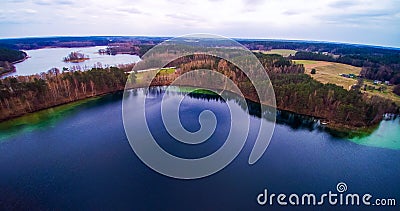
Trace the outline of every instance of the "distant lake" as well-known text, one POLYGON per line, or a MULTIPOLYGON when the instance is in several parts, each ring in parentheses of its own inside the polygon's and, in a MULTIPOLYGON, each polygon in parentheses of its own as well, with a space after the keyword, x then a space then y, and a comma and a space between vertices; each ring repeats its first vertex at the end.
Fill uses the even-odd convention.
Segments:
POLYGON ((137 55, 119 54, 115 55, 99 54, 97 50, 106 48, 108 46, 96 46, 94 47, 66 48, 48 48, 33 50, 28 50, 24 51, 31 57, 26 60, 20 63, 15 64, 16 72, 5 76, 16 75, 30 75, 38 73, 45 72, 52 68, 57 68, 61 70, 64 66, 70 69, 78 68, 83 69, 89 69, 95 66, 95 65, 102 64, 103 67, 110 66, 115 66, 119 64, 125 64, 137 62, 141 59, 137 55), (90 59, 83 62, 77 63, 67 63, 63 61, 63 58, 67 56, 71 52, 79 52, 89 56, 90 59))
MULTIPOLYGON (((399 138, 399 119, 382 122, 380 127, 371 136, 354 141, 338 138, 318 127, 313 118, 282 111, 278 113, 276 128, 269 147, 259 161, 253 165, 248 165, 248 158, 257 135, 257 126, 266 119, 253 113, 250 117, 250 132, 245 145, 238 157, 228 166, 214 175, 204 178, 190 181, 174 179, 158 174, 142 163, 131 149, 124 131, 121 113, 122 92, 112 94, 38 112, 19 119, 0 124, 0 210, 33 210, 37 209, 50 210, 223 210, 371 210, 397 210, 400 197, 400 151, 397 143, 383 144, 389 148, 366 146, 381 142, 396 142, 399 138), (345 182, 348 187, 347 193, 370 193, 376 198, 395 198, 397 207, 384 207, 342 206, 278 206, 259 206, 255 198, 266 188, 272 193, 310 193, 321 194, 329 191, 336 192, 336 185, 340 182, 345 182)), ((149 93, 149 109, 147 114, 149 125, 160 145, 169 152, 181 157, 198 157, 211 153, 220 148, 231 127, 240 127, 240 124, 231 126, 229 119, 230 114, 226 102, 218 98, 205 95, 188 95, 183 99, 180 110, 182 124, 190 131, 196 131, 200 127, 198 116, 203 110, 210 110, 215 114, 217 121, 216 131, 207 141, 197 146, 191 146, 175 141, 168 133, 162 123, 160 108, 162 96, 167 94, 170 99, 164 106, 167 110, 174 106, 176 93, 166 93, 163 87, 155 87, 149 93)), ((145 97, 143 89, 130 90, 127 100, 136 101, 145 97)), ((246 112, 238 103, 231 108, 235 112, 246 112)), ((129 109, 135 110, 135 103, 129 109)))

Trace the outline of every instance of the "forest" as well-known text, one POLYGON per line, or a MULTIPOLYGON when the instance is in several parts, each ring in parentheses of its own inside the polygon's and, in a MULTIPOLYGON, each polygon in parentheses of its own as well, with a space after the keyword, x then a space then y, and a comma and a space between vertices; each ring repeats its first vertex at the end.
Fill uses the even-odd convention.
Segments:
POLYGON ((0 76, 6 73, 15 71, 15 68, 13 64, 15 62, 23 60, 27 55, 24 52, 16 50, 5 48, 0 47, 0 76))
POLYGON ((6 61, 11 63, 20 60, 24 59, 26 55, 24 52, 16 50, 5 48, 0 48, 0 61, 6 61))
MULTIPOLYGON (((277 108, 301 114, 313 116, 331 121, 329 125, 343 127, 356 128, 374 125, 381 121, 383 113, 399 113, 399 109, 393 102, 377 97, 367 97, 357 90, 346 90, 333 84, 323 84, 314 80, 304 73, 304 65, 296 64, 289 59, 279 55, 254 53, 269 75, 275 92, 277 108)), ((113 92, 124 89, 127 78, 127 71, 131 70, 132 66, 122 67, 103 68, 96 68, 86 71, 61 71, 57 69, 52 69, 45 73, 29 76, 8 77, 0 80, 0 121, 42 109, 90 97, 113 92)), ((208 55, 197 54, 179 58, 166 66, 175 66, 177 71, 166 74, 158 74, 151 84, 155 86, 168 85, 178 76, 196 69, 212 69, 224 74, 237 84, 246 98, 255 102, 259 102, 253 85, 244 73, 231 63, 223 59, 208 55)), ((200 77, 189 74, 188 77, 200 77)))
POLYGON ((399 109, 394 103, 376 96, 369 98, 363 95, 356 90, 347 90, 333 84, 323 84, 312 79, 309 75, 301 74, 271 74, 270 77, 274 87, 277 103, 277 107, 281 109, 326 119, 340 125, 347 125, 357 127, 367 126, 376 124, 382 120, 382 115, 387 112, 394 113, 398 113, 399 109))
MULTIPOLYGON (((388 81, 392 84, 397 85, 396 90, 400 90, 400 58, 400 49, 394 48, 366 45, 341 43, 323 42, 300 40, 280 40, 246 39, 234 39, 250 50, 290 49, 299 51, 290 59, 296 59, 319 60, 337 62, 362 67, 362 74, 365 78, 373 80, 388 81)), ((76 47, 99 46, 108 46, 109 54, 125 53, 136 54, 141 57, 152 47, 172 37, 152 37, 130 36, 90 36, 88 37, 59 37, 37 38, 26 38, 4 39, 0 39, 0 47, 19 50, 36 49, 47 47, 76 47), (130 47, 126 52, 126 46, 130 47)))
POLYGON ((114 67, 104 69, 96 68, 86 71, 77 71, 60 73, 59 69, 52 69, 45 73, 29 76, 8 77, 0 80, 0 120, 4 120, 32 112, 62 104, 75 101, 86 98, 113 92, 124 89, 125 84, 127 77, 126 73, 121 69, 114 67))
MULTIPOLYGON (((399 108, 392 102, 376 96, 371 97, 367 97, 359 92, 359 90, 346 90, 334 84, 323 84, 314 80, 308 75, 304 74, 304 66, 295 64, 291 60, 278 55, 268 55, 255 53, 256 55, 268 73, 274 89, 276 98, 276 104, 279 109, 285 110, 329 120, 331 124, 340 127, 345 127, 356 128, 374 125, 381 121, 383 113, 399 113, 399 108)), ((228 76, 238 85, 245 97, 253 101, 258 102, 257 96, 254 95, 255 91, 253 86, 246 76, 246 75, 232 64, 222 59, 204 55, 193 55, 178 59, 170 64, 172 66, 178 66, 180 70, 180 74, 196 69, 203 68, 217 70, 228 76)), ((167 84, 174 79, 161 74, 155 81, 154 85, 167 84)), ((191 77, 200 77, 195 75, 191 75, 191 77)))

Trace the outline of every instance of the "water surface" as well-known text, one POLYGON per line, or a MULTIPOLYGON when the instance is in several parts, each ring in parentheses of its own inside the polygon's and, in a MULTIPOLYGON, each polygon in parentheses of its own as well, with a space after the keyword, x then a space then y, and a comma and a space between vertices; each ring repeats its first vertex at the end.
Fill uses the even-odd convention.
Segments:
MULTIPOLYGON (((84 103, 65 110, 58 119, 40 120, 40 126, 32 128, 28 123, 11 132, 4 126, 0 132, 0 209, 77 209, 182 210, 272 210, 269 206, 262 207, 257 204, 256 198, 265 188, 274 193, 323 193, 336 190, 337 182, 346 182, 349 192, 370 193, 377 197, 388 197, 400 199, 400 185, 398 181, 400 173, 400 150, 360 145, 344 139, 336 138, 313 124, 313 120, 288 113, 281 113, 270 145, 261 159, 251 167, 247 162, 256 137, 256 129, 260 121, 266 121, 257 115, 251 115, 250 133, 245 146, 237 158, 223 170, 209 177, 190 181, 174 179, 156 173, 141 162, 132 151, 124 132, 121 113, 122 93, 117 93, 84 103)), ((185 97, 180 108, 181 120, 186 129, 193 131, 199 129, 198 115, 206 109, 213 111, 218 121, 216 133, 205 143, 195 147, 175 142, 162 126, 159 106, 164 88, 156 88, 150 94, 152 106, 147 115, 151 120, 152 131, 165 149, 182 157, 198 157, 211 153, 220 147, 230 128, 229 113, 225 102, 218 98, 205 95, 193 95, 185 97)), ((324 206, 314 210, 345 210, 366 209, 363 207, 340 207, 324 206)), ((308 210, 313 207, 283 207, 275 205, 273 210, 308 210)), ((133 101, 143 97, 143 91, 139 89, 133 91, 128 97, 133 101)), ((389 122, 384 122, 384 127, 389 126, 398 130, 398 120, 389 122)), ((245 112, 238 103, 235 112, 245 112)), ((385 210, 381 206, 378 210, 385 210)))
POLYGON ((113 66, 120 64, 127 64, 137 62, 141 59, 135 55, 122 54, 112 55, 102 54, 98 54, 98 49, 104 49, 108 46, 96 46, 94 47, 64 48, 48 48, 32 50, 27 50, 25 51, 30 58, 22 62, 15 64, 16 72, 12 73, 6 76, 15 75, 30 75, 43 72, 46 72, 52 68, 57 68, 61 70, 65 67, 71 69, 83 69, 81 70, 89 69, 95 66, 99 66, 101 64, 102 67, 113 66), (63 58, 69 56, 67 55, 72 52, 79 52, 89 56, 90 59, 82 62, 76 63, 67 63, 63 61, 63 58))

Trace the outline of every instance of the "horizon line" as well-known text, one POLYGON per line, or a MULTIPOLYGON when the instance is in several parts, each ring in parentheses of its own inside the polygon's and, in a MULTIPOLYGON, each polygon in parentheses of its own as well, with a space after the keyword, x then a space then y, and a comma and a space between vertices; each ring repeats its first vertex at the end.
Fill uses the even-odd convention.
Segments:
MULTIPOLYGON (((317 40, 302 39, 288 38, 266 38, 252 37, 254 38, 248 37, 234 37, 222 36, 235 40, 244 40, 267 41, 272 41, 295 42, 309 42, 324 43, 337 44, 352 45, 356 45, 368 47, 374 47, 391 49, 396 50, 400 50, 400 46, 392 46, 377 44, 355 43, 348 42, 342 41, 317 40)), ((73 38, 96 37, 139 37, 162 38, 168 38, 166 39, 177 37, 181 37, 179 36, 156 35, 46 35, 42 36, 29 36, 21 37, 23 36, 9 37, 0 37, 0 40, 24 39, 29 39, 52 38, 69 38, 67 37, 73 38)), ((192 34, 198 34, 197 32, 192 34)), ((204 33, 199 33, 202 34, 204 33)))

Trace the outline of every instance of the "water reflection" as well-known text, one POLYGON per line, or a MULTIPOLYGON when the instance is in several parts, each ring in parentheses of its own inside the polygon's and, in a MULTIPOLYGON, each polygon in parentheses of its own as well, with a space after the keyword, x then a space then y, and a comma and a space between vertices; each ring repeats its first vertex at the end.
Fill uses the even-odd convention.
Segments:
MULTIPOLYGON (((0 141, 24 132, 53 127, 65 118, 76 113, 86 111, 86 109, 95 109, 108 103, 113 102, 121 101, 124 92, 116 92, 116 93, 77 102, 44 110, 0 123, 0 141)), ((328 133, 332 136, 345 139, 349 139, 359 144, 364 144, 373 146, 393 148, 398 149, 400 144, 392 140, 388 145, 385 141, 377 141, 377 136, 381 140, 387 136, 397 138, 398 136, 390 134, 397 134, 399 130, 399 119, 384 121, 374 130, 370 130, 360 133, 355 133, 352 131, 339 131, 328 128, 320 124, 319 119, 309 116, 301 115, 286 111, 277 110, 276 115, 276 123, 282 125, 288 126, 294 130, 322 131, 328 133), (389 132, 384 128, 392 128, 389 132), (382 134, 382 130, 387 132, 382 134)), ((268 121, 273 120, 271 108, 265 107, 265 112, 261 115, 261 105, 257 103, 247 100, 245 102, 240 100, 237 95, 229 92, 223 92, 225 99, 232 100, 250 115, 257 118, 262 118, 268 121)), ((185 95, 190 98, 203 100, 208 102, 212 101, 224 103, 224 99, 217 94, 211 92, 188 87, 175 87, 167 94, 172 95, 185 95)), ((166 87, 151 87, 148 91, 148 97, 159 97, 166 92, 166 87)), ((130 96, 136 96, 143 95, 143 88, 129 90, 130 96)))
POLYGON ((111 94, 100 97, 95 97, 59 106, 47 109, 32 113, 6 121, 0 122, 0 142, 6 140, 15 136, 22 133, 37 130, 42 130, 54 127, 60 122, 69 116, 76 114, 80 112, 83 112, 87 109, 95 109, 96 107, 100 107, 110 103, 116 102, 121 100, 122 96, 122 92, 118 92, 111 94))

